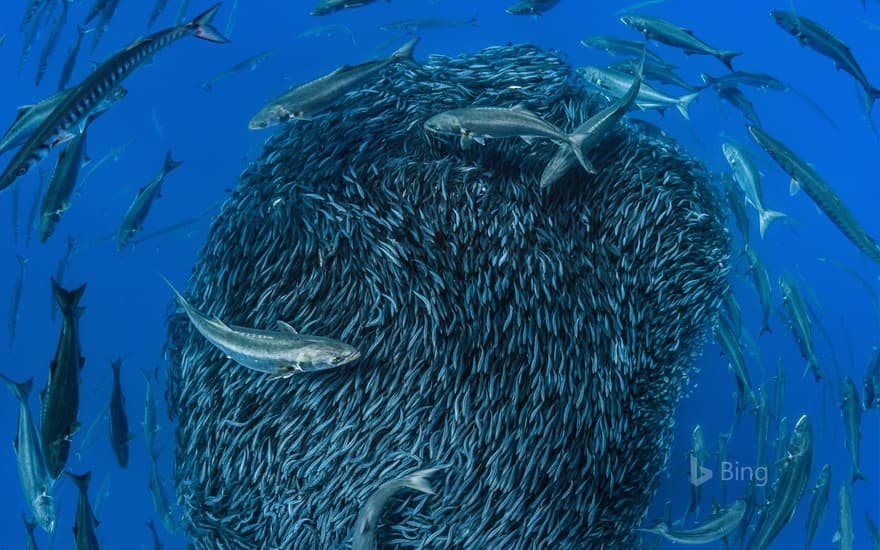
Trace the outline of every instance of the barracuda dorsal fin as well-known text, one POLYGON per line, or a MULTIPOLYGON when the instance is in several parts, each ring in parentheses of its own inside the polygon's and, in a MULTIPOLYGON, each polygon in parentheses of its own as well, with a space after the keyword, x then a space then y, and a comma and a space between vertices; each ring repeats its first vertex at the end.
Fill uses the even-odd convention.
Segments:
POLYGON ((277 320, 277 325, 280 331, 292 334, 299 334, 291 325, 281 320, 277 320))

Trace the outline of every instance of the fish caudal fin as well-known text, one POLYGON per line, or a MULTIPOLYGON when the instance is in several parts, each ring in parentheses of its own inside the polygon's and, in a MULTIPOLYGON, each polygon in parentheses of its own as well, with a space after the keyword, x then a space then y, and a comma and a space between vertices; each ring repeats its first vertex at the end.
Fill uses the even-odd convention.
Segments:
POLYGON ((743 52, 727 51, 719 51, 717 57, 729 70, 734 71, 732 63, 733 58, 739 56, 743 52))
POLYGON ((593 174, 597 172, 595 168, 586 157, 583 150, 585 140, 590 136, 587 134, 579 134, 575 133, 568 136, 567 140, 573 153, 583 168, 589 173, 593 174))
POLYGON ((90 481, 91 475, 91 471, 88 471, 83 474, 75 474, 69 471, 63 472, 74 481, 78 488, 82 493, 87 493, 88 487, 90 481))
POLYGON ((767 228, 770 224, 773 221, 780 218, 786 217, 786 214, 778 211, 770 210, 763 210, 759 212, 759 232, 762 239, 763 239, 767 228))
POLYGON ((416 37, 406 43, 390 55, 389 58, 397 62, 418 67, 421 65, 413 58, 414 49, 420 40, 420 38, 416 37))
POLYGON ((874 103, 880 96, 880 89, 876 88, 870 88, 866 90, 865 101, 865 108, 866 114, 870 115, 874 103))
POLYGON ((678 100, 675 104, 676 107, 681 114, 686 120, 690 120, 688 112, 688 108, 691 102, 698 97, 700 91, 684 95, 678 98, 678 100))
POLYGON ((852 476, 852 483, 853 483, 858 480, 866 480, 864 474, 858 466, 855 466, 854 469, 852 476))
POLYGON ((163 169, 166 174, 179 167, 183 164, 183 161, 177 161, 173 160, 172 155, 170 149, 166 154, 166 156, 163 169))
POLYGON ((437 468, 431 468, 417 471, 404 478, 404 483, 406 487, 431 495, 436 494, 428 478, 439 470, 437 468))
POLYGON ((0 373, 0 378, 7 386, 16 398, 20 401, 26 402, 27 400, 33 385, 33 378, 21 383, 15 381, 0 373))
POLYGON ((209 41, 217 43, 227 43, 231 41, 223 35, 211 24, 222 3, 217 3, 185 25, 189 28, 194 36, 209 41))
POLYGON ((69 291, 61 287, 59 283, 53 278, 51 280, 53 293, 60 309, 65 316, 76 316, 82 311, 78 306, 87 285, 84 284, 76 289, 69 291))

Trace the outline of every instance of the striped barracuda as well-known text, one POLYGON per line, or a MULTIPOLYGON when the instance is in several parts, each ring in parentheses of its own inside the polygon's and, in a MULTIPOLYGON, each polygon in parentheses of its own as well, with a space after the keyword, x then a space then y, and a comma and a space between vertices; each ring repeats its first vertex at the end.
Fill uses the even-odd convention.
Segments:
POLYGON ((125 78, 160 51, 183 37, 193 36, 216 43, 229 42, 210 24, 220 7, 219 3, 187 23, 169 28, 137 40, 102 64, 80 84, 65 96, 15 155, 0 177, 0 190, 5 189, 46 156, 52 147, 69 139, 82 128, 83 124, 102 101, 118 87, 125 78))
POLYGON ((856 247, 876 262, 880 263, 880 246, 875 239, 867 233, 852 213, 824 180, 816 172, 810 165, 798 157, 782 143, 768 135, 763 129, 755 126, 747 126, 754 140, 792 177, 792 190, 802 188, 815 203, 856 247))

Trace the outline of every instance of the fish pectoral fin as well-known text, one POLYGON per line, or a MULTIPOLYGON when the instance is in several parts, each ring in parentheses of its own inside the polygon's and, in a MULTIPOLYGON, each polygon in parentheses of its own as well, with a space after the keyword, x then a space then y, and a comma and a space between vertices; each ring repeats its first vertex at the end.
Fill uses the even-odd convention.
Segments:
POLYGON ((281 320, 277 320, 277 325, 279 329, 283 332, 294 334, 299 334, 291 325, 281 320))
POLYGON ((460 145, 462 149, 468 149, 474 141, 473 135, 469 132, 465 130, 462 130, 460 140, 460 145))
POLYGON ((485 146, 485 137, 483 136, 472 136, 472 140, 482 146, 485 146))
POLYGON ((530 145, 534 142, 534 137, 530 136, 520 136, 522 140, 526 143, 530 145))
POLYGON ((790 181, 789 192, 790 196, 793 196, 797 194, 800 189, 800 186, 798 180, 794 177, 792 177, 790 181))
POLYGON ((76 134, 69 131, 63 131, 51 142, 51 146, 53 147, 66 142, 74 138, 76 134))
POLYGON ((275 371, 269 376, 269 380, 275 380, 280 379, 287 378, 303 371, 302 367, 297 364, 282 364, 277 367, 275 371))

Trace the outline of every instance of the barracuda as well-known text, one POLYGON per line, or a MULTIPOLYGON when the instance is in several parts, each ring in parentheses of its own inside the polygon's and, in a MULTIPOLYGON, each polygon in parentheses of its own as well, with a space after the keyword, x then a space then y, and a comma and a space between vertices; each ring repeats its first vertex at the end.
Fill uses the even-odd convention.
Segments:
POLYGON ((166 29, 136 41, 113 56, 101 65, 78 86, 63 98, 16 154, 0 177, 0 190, 7 188, 18 178, 26 174, 34 165, 47 156, 50 149, 56 145, 72 138, 75 133, 80 132, 84 123, 106 96, 113 93, 125 78, 161 50, 183 37, 193 36, 216 43, 225 43, 229 41, 210 24, 220 7, 218 3, 188 23, 166 29))

